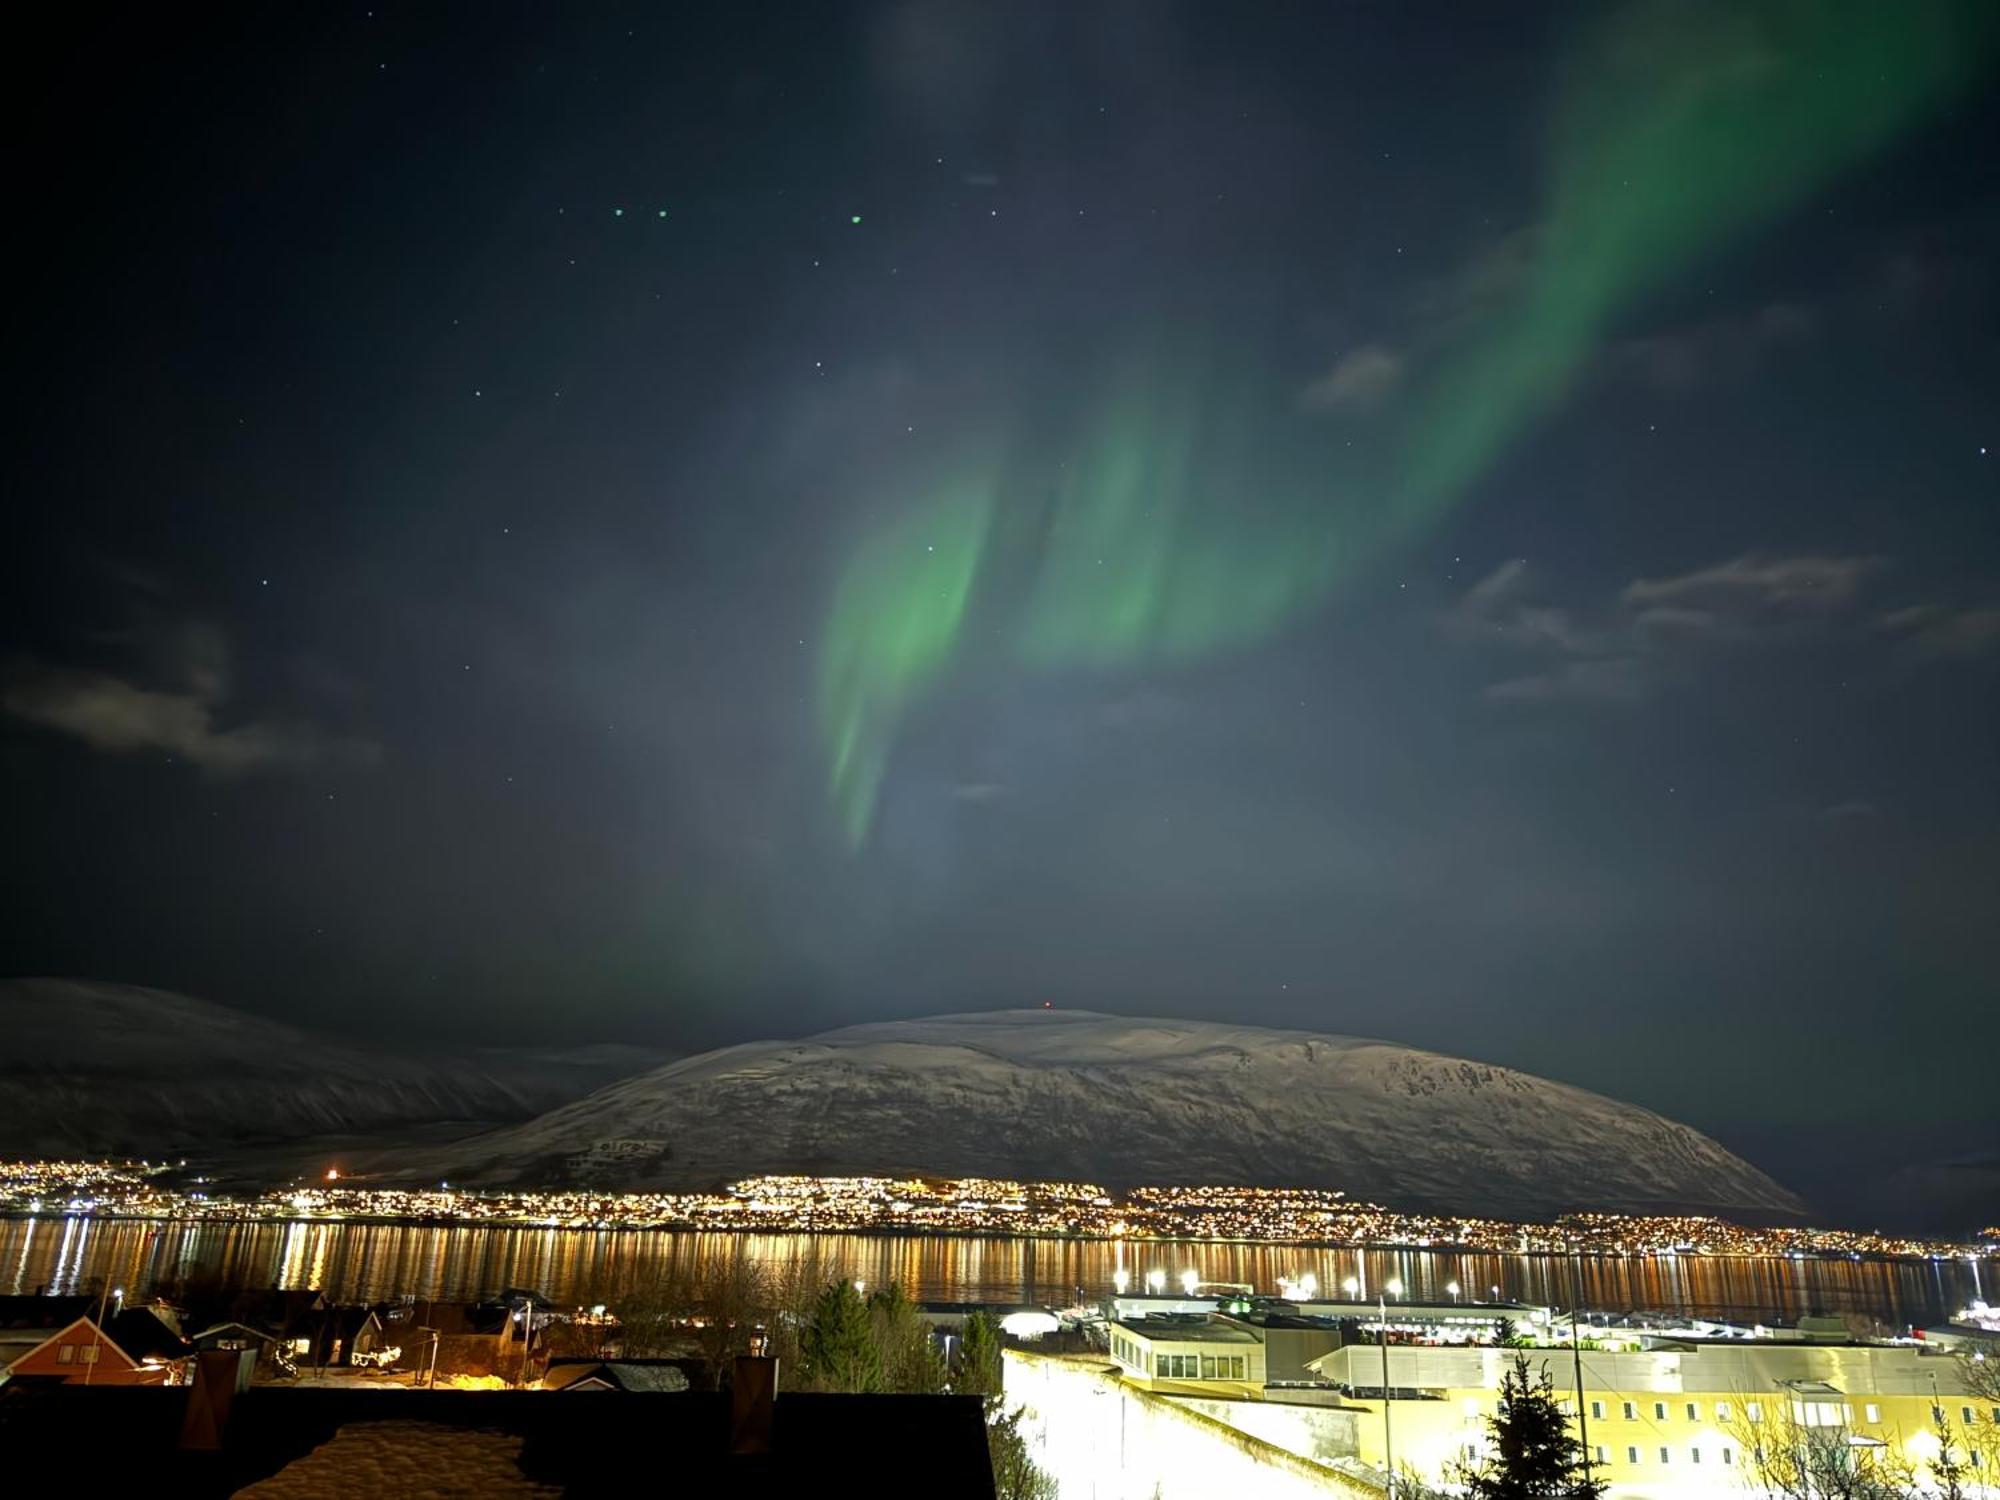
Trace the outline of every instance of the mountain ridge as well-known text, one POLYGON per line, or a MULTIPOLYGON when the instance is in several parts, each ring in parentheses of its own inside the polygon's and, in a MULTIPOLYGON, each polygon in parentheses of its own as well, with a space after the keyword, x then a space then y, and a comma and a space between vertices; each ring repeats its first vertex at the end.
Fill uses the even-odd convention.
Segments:
POLYGON ((635 1188, 698 1189, 766 1171, 1085 1179, 1112 1186, 1213 1181, 1266 1186, 1328 1187, 1395 1205, 1463 1212, 1544 1213, 1576 1209, 1690 1210, 1793 1219, 1805 1210, 1797 1196, 1698 1131, 1649 1110, 1511 1069, 1369 1038, 1075 1011, 1019 1010, 864 1023, 808 1037, 738 1044, 618 1081, 536 1119, 457 1144, 429 1165, 459 1181, 523 1182, 553 1175, 635 1188))
POLYGON ((0 979, 0 1127, 0 1151, 25 1155, 163 1156, 223 1145, 457 1121, 469 1127, 528 1118, 660 1056, 639 1048, 478 1049, 458 1058, 399 1054, 329 1039, 265 1018, 171 991, 115 983, 61 978, 0 979))

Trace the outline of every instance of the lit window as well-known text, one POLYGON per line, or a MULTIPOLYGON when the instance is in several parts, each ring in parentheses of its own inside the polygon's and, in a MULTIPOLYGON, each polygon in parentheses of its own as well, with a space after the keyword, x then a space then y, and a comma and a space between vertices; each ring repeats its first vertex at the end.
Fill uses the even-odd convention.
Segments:
POLYGON ((58 1347, 57 1360, 58 1364, 68 1364, 74 1362, 77 1351, 75 1346, 65 1344, 58 1347))
POLYGON ((1873 1424, 1879 1423, 1881 1419, 1879 1405, 1875 1403, 1867 1403, 1864 1407, 1865 1419, 1868 1423, 1873 1424))
POLYGON ((1624 1419, 1629 1421, 1636 1419, 1636 1408, 1635 1403, 1627 1401, 1622 1403, 1622 1412, 1624 1419))
POLYGON ((1593 1419, 1600 1420, 1604 1418, 1604 1411, 1603 1402, 1594 1399, 1590 1404, 1591 1415, 1593 1419))
POLYGON ((78 1350, 78 1361, 85 1364, 93 1364, 98 1361, 99 1349, 95 1343, 83 1347, 78 1350))

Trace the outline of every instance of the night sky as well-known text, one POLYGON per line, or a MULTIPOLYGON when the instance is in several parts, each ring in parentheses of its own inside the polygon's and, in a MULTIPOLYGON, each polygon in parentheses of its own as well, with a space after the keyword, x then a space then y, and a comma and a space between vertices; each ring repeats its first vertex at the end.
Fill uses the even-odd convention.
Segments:
POLYGON ((1688 1119, 1780 1167, 1864 1145, 1887 1160, 1991 1148, 2000 919, 1999 153, 1995 7, 1976 3, 945 4, 205 8, 88 24, 16 60, 1 762, 8 787, 0 971, 147 983, 374 1040, 638 1041, 686 1049, 867 1019, 1047 1003, 1386 1036, 1575 1081, 1688 1119))

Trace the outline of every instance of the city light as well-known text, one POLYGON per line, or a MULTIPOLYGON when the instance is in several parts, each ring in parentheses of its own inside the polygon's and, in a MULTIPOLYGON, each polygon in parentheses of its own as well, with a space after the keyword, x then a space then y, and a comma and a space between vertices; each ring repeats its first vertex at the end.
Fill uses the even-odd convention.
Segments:
MULTIPOLYGON (((98 1161, 0 1161, 0 1214, 227 1222, 361 1220, 588 1229, 634 1228, 780 1232, 923 1231, 1115 1240, 1212 1240, 1329 1246, 1459 1250, 1508 1254, 1699 1255, 2000 1260, 2000 1238, 1967 1245, 1864 1230, 1741 1226, 1708 1216, 1574 1213, 1546 1223, 1405 1212, 1324 1190, 1183 1185, 1138 1187, 1115 1197, 1098 1184, 961 1178, 763 1176, 738 1181, 719 1192, 622 1192, 585 1188, 559 1190, 361 1187, 316 1176, 303 1184, 239 1196, 216 1190, 212 1179, 182 1177, 165 1164, 98 1161)), ((1319 1293, 1319 1278, 1307 1270, 1284 1283, 1287 1293, 1310 1301, 1319 1293)), ((1339 1283, 1349 1297, 1368 1296, 1364 1266, 1339 1283)), ((1157 1268, 1144 1273, 1144 1287, 1156 1296, 1166 1291, 1170 1272, 1157 1268)), ((1452 1280, 1441 1291, 1457 1301, 1464 1289, 1452 1280)), ((1400 1298, 1403 1284, 1392 1278, 1382 1289, 1400 1298)), ((1200 1278, 1191 1269, 1173 1278, 1183 1286, 1200 1278)), ((1122 1269, 1121 1295, 1135 1273, 1122 1269)))

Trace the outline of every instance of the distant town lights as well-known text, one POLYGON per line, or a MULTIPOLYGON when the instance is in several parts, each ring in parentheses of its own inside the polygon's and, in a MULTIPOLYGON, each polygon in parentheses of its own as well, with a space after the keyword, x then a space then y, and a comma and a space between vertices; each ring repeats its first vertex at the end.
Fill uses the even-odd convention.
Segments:
POLYGON ((1198 1272, 1191 1268, 1183 1271, 1180 1279, 1182 1288, 1185 1295, 1192 1297, 1200 1281, 1198 1272))

